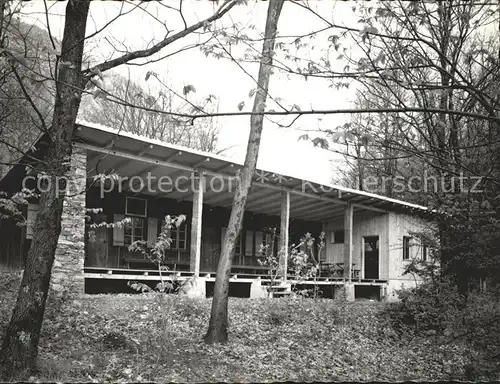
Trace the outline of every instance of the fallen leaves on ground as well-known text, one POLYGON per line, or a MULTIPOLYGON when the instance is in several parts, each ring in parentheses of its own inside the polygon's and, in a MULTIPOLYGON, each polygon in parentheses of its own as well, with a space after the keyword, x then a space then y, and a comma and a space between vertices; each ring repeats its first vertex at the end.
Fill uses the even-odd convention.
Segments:
MULTIPOLYGON (((385 318, 379 315, 384 304, 371 302, 347 304, 332 300, 292 299, 257 300, 229 298, 229 342, 225 344, 207 345, 201 341, 208 325, 211 299, 193 299, 171 295, 151 294, 121 295, 86 295, 66 303, 56 311, 50 311, 50 306, 43 326, 39 357, 40 371, 35 380, 110 382, 151 381, 160 382, 259 382, 284 381, 386 381, 463 379, 467 351, 458 341, 453 343, 437 343, 434 337, 423 339, 395 333, 385 318)), ((0 325, 2 333, 6 324, 4 316, 0 325)))

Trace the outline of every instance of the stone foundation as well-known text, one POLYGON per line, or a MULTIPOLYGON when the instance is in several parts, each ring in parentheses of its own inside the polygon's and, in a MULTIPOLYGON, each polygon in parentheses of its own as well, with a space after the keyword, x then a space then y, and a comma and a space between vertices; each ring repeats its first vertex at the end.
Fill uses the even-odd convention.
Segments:
POLYGON ((85 243, 86 187, 86 171, 87 155, 84 149, 73 147, 73 152, 70 169, 68 176, 69 184, 67 190, 67 195, 64 202, 61 220, 61 230, 56 251, 51 280, 51 291, 57 294, 61 294, 65 292, 72 295, 84 293, 84 271, 85 243))

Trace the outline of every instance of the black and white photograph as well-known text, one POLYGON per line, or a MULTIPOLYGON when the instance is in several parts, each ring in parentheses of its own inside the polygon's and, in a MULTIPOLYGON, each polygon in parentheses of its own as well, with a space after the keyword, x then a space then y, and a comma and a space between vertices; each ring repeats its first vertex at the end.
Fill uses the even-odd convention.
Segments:
POLYGON ((500 382, 500 2, 496 0, 164 0, 158 1, 0 0, 0 382, 179 383, 368 382, 500 382))

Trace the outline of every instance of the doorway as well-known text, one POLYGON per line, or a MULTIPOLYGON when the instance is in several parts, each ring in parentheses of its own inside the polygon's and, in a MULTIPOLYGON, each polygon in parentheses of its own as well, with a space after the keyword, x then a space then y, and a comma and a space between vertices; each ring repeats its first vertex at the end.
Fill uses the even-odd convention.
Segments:
POLYGON ((379 279, 379 236, 369 236, 367 237, 363 237, 364 245, 364 279, 379 279))

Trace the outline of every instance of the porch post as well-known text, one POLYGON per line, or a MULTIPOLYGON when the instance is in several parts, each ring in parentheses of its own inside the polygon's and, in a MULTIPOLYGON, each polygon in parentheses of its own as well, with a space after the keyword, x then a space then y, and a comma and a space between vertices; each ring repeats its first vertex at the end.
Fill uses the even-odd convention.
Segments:
POLYGON ((202 214, 203 210, 203 195, 205 187, 205 181, 203 173, 199 172, 194 176, 193 191, 193 205, 191 223, 191 235, 190 258, 190 271, 195 273, 197 277, 200 271, 201 251, 202 214))
POLYGON ((344 248, 344 273, 347 273, 348 281, 350 284, 352 281, 352 271, 353 249, 353 237, 352 233, 353 229, 353 205, 348 203, 345 209, 344 218, 345 243, 344 248))
POLYGON ((290 195, 289 191, 281 190, 281 215, 280 229, 279 254, 279 276, 282 276, 285 282, 287 279, 288 256, 289 238, 289 230, 290 208, 290 195))

